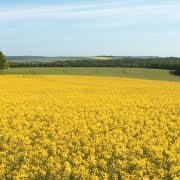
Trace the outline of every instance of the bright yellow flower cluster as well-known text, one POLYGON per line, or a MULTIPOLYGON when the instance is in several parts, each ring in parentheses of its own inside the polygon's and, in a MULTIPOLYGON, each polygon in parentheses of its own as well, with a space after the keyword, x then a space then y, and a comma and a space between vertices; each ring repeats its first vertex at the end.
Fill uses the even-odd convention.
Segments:
POLYGON ((180 168, 179 164, 180 156, 180 141, 179 137, 180 129, 180 83, 129 79, 104 77, 52 76, 0 76, 0 179, 87 179, 91 180, 106 179, 179 179, 180 175, 180 168))

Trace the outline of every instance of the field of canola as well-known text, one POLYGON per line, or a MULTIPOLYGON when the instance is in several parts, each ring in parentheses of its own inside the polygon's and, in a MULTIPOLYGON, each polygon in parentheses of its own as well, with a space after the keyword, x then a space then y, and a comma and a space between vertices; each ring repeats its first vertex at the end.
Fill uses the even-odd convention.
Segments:
POLYGON ((99 77, 57 76, 0 76, 0 92, 1 96, 0 105, 0 179, 85 179, 89 180, 108 179, 179 179, 180 175, 180 141, 179 137, 180 129, 180 83, 129 79, 121 78, 99 77))

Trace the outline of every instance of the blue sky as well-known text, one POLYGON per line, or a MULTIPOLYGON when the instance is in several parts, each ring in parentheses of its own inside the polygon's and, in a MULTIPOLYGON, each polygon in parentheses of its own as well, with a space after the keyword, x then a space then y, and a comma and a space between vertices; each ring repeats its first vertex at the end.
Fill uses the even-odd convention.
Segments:
POLYGON ((10 0, 8 1, 0 1, 0 49, 7 55, 33 55, 56 56, 79 56, 102 55, 147 56, 180 56, 180 0, 108 0, 27 0, 10 0))

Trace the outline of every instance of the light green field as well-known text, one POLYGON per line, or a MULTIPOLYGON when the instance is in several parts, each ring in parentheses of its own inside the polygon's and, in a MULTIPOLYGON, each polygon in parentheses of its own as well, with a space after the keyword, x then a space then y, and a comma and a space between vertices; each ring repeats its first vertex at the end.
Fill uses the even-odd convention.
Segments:
POLYGON ((7 70, 1 71, 0 70, 0 74, 20 75, 78 75, 97 76, 105 76, 124 77, 134 78, 145 79, 157 80, 174 81, 180 81, 180 76, 176 76, 166 70, 148 69, 128 68, 113 68, 87 67, 53 67, 41 68, 37 67, 39 68, 11 68, 7 70))

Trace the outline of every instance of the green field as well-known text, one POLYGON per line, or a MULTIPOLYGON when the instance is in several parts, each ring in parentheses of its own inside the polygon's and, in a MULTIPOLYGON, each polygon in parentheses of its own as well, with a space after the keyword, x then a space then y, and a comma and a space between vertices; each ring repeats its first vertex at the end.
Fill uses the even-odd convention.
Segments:
POLYGON ((108 68, 88 67, 53 67, 55 68, 50 67, 44 68, 45 67, 41 68, 37 67, 39 68, 11 68, 6 70, 0 71, 0 74, 19 75, 78 75, 97 76, 105 76, 124 77, 134 78, 145 79, 157 80, 174 81, 180 81, 180 76, 176 76, 171 74, 170 71, 166 70, 152 69, 148 69, 128 68, 108 68))

